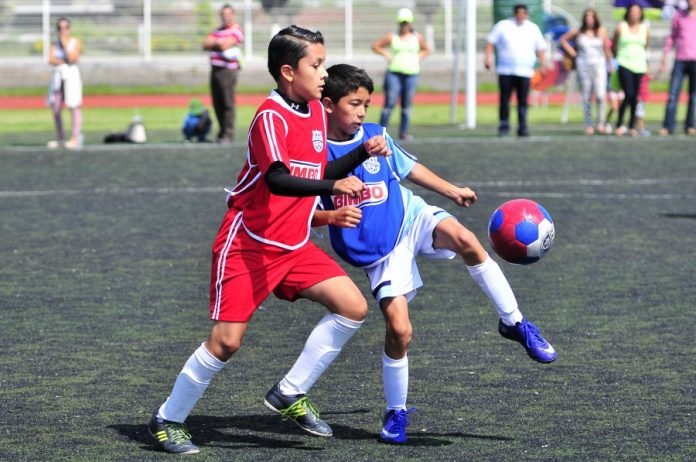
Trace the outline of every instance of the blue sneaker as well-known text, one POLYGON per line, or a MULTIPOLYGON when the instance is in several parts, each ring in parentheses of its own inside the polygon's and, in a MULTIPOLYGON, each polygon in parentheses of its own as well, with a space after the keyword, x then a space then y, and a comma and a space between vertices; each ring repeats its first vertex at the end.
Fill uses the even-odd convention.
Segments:
POLYGON ((399 410, 390 410, 385 414, 383 426, 379 436, 379 440, 384 443, 399 444, 406 443, 407 439, 406 432, 406 428, 409 424, 409 415, 417 411, 413 406, 412 408, 399 410))
POLYGON ((525 348, 529 356, 536 361, 543 363, 551 363, 556 359, 557 355, 554 349, 542 336, 540 331, 535 325, 523 318, 522 321, 513 326, 507 326, 500 319, 498 328, 500 335, 508 339, 521 343, 525 348))

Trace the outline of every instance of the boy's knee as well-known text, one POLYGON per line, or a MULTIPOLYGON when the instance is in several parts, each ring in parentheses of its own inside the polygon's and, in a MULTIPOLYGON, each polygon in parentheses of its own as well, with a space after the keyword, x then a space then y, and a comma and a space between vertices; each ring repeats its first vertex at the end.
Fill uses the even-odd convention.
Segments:
POLYGON ((413 335, 413 330, 410 322, 402 322, 404 323, 399 323, 388 326, 387 336, 388 342, 397 347, 403 351, 407 350, 411 342, 413 335))
POLYGON ((340 301, 332 306, 327 305, 330 311, 336 314, 353 321, 361 322, 366 318, 368 311, 368 306, 367 302, 357 288, 353 293, 348 292, 344 294, 340 301))
POLYGON ((477 264, 483 262, 485 259, 487 254, 483 246, 473 232, 462 226, 457 231, 454 237, 454 241, 457 248, 457 253, 469 264, 477 264))
POLYGON ((219 348, 220 354, 214 354, 217 358, 223 361, 227 361, 231 357, 238 351, 241 346, 241 341, 233 340, 230 340, 219 343, 219 348))
POLYGON ((206 346, 209 352, 218 359, 222 361, 227 361, 239 350, 242 344, 242 339, 235 336, 229 336, 211 335, 207 342, 206 346))
POLYGON ((353 306, 350 310, 350 314, 346 317, 354 321, 363 321, 367 317, 368 311, 368 305, 366 300, 361 294, 360 297, 355 299, 352 304, 353 306))

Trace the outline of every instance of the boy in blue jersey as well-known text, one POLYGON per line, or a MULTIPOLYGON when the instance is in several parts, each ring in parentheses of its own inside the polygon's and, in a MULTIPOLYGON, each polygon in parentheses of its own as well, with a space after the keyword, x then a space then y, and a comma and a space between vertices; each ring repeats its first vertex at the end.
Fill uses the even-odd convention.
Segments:
POLYGON ((373 87, 372 81, 364 70, 345 64, 337 64, 328 69, 329 74, 321 98, 328 116, 329 160, 339 158, 374 135, 381 134, 386 138, 392 153, 391 157, 369 158, 352 172, 367 186, 359 197, 340 195, 322 197, 322 209, 315 212, 313 226, 328 225, 332 247, 347 263, 364 269, 370 281, 371 291, 379 304, 386 323, 386 332, 383 359, 383 383, 387 407, 379 440, 388 443, 405 443, 408 415, 416 409, 406 407, 408 388, 408 365, 407 350, 413 334, 407 306, 422 285, 415 259, 417 255, 433 258, 453 258, 458 254, 464 261, 469 273, 493 303, 500 318, 499 331, 503 337, 520 342, 533 360, 548 364, 556 359, 556 353, 534 325, 523 317, 510 286, 497 263, 491 258, 474 234, 443 209, 430 205, 399 184, 402 179, 407 179, 420 186, 450 199, 459 206, 468 207, 476 201, 476 193, 468 187, 458 187, 441 178, 421 164, 393 140, 380 125, 364 122, 373 87))

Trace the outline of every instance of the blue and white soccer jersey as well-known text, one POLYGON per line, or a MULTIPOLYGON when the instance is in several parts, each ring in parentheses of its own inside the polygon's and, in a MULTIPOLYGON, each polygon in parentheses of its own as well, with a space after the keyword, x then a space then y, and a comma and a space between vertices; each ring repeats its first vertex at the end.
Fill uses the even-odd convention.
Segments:
POLYGON ((364 124, 351 140, 340 142, 329 141, 328 157, 329 161, 339 158, 363 144, 365 140, 377 135, 384 135, 393 154, 388 157, 370 157, 351 173, 365 183, 366 188, 359 197, 354 198, 347 194, 321 197, 323 209, 331 210, 350 205, 362 208, 362 223, 356 229, 329 227, 332 247, 345 261, 356 267, 365 267, 373 264, 385 257, 393 250, 400 237, 403 228, 407 226, 414 216, 405 213, 414 194, 400 186, 399 181, 408 175, 416 162, 415 158, 401 149, 385 132, 384 128, 375 124, 364 124), (369 222, 369 226, 362 225, 369 222))
POLYGON ((404 150, 378 125, 369 123, 363 125, 350 141, 339 142, 329 141, 329 160, 333 160, 346 154, 377 134, 384 136, 393 155, 387 157, 372 157, 364 162, 352 172, 368 187, 357 199, 347 195, 327 196, 322 197, 323 209, 331 210, 351 205, 361 208, 363 218, 356 228, 329 227, 332 248, 346 261, 354 266, 364 268, 370 278, 372 291, 377 299, 409 294, 410 299, 422 284, 415 261, 415 255, 421 255, 436 258, 453 258, 455 254, 447 250, 436 250, 432 248, 432 234, 437 223, 451 215, 442 209, 427 205, 424 200, 400 185, 400 181, 407 176, 416 164, 416 158, 404 150))

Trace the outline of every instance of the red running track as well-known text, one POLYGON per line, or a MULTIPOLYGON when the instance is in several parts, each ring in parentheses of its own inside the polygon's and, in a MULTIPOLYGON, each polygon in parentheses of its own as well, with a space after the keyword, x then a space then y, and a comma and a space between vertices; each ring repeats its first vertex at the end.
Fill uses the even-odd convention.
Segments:
MULTIPOLYGON (((210 95, 85 95, 83 107, 102 108, 170 107, 175 108, 186 108, 192 98, 197 98, 210 107, 211 103, 210 95)), ((39 96, 0 96, 0 110, 34 109, 46 107, 45 97, 39 96)), ((452 96, 448 93, 416 93, 414 104, 449 104, 452 96)), ((244 105, 259 106, 267 94, 238 94, 236 99, 238 105, 244 105)), ((498 105, 498 93, 478 93, 477 98, 477 105, 498 105)), ((548 93, 548 103, 553 104, 563 104, 565 100, 565 93, 557 92, 548 93)), ((658 93, 652 92, 648 102, 653 103, 665 103, 668 95, 664 92, 658 93)), ((383 105, 383 94, 375 93, 372 97, 372 105, 383 105)), ((465 104, 465 96, 461 93, 458 98, 458 104, 465 104)), ((686 96, 683 91, 679 101, 686 101, 686 96)))

